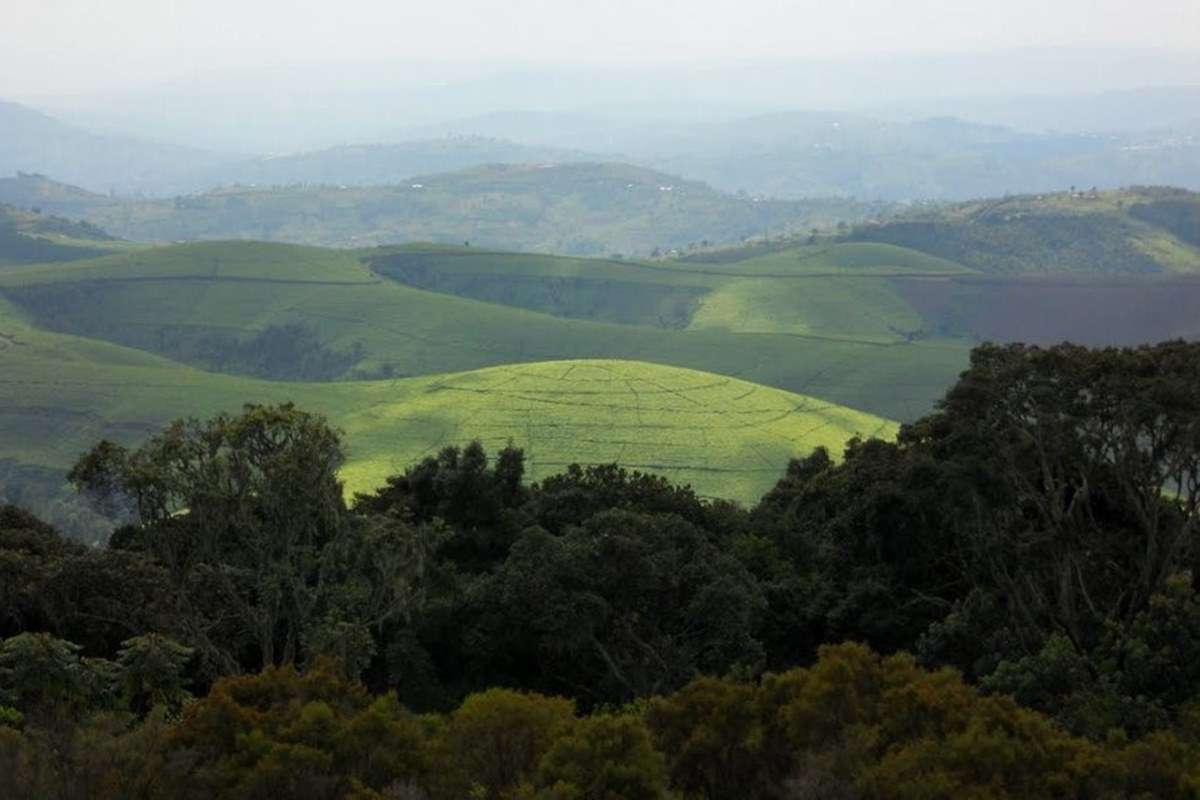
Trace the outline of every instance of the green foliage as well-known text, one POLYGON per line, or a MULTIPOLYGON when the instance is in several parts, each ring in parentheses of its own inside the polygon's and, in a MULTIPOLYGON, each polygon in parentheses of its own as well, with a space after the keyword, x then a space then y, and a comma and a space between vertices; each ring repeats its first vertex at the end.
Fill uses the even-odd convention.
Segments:
POLYGON ((480 787, 482 797, 493 800, 516 797, 517 791, 532 784, 541 761, 556 743, 576 726, 573 704, 568 700, 523 693, 502 689, 491 689, 485 692, 469 696, 449 718, 443 736, 448 756, 470 786, 480 787))
POLYGON ((80 659, 79 646, 43 633, 23 633, 0 642, 0 701, 26 715, 52 716, 76 714, 90 707, 106 704, 113 693, 115 672, 111 663, 96 659, 80 659))
POLYGON ((752 667, 762 659, 762 646, 752 635, 766 603, 749 573, 697 527, 677 517, 608 510, 557 537, 535 527, 522 535, 501 567, 472 591, 480 621, 475 637, 480 646, 473 656, 488 665, 486 671, 509 669, 519 674, 543 675, 538 687, 580 687, 590 702, 621 702, 666 691, 683 684, 697 672, 722 673, 738 665, 752 667))
POLYGON ((22 210, 0 203, 0 266, 77 260, 97 257, 105 253, 105 245, 112 239, 100 229, 89 224, 22 210))
POLYGON ((688 797, 727 797, 736 795, 755 796, 769 791, 774 777, 770 772, 772 765, 762 717, 757 707, 757 687, 713 678, 698 678, 670 696, 652 699, 647 709, 646 718, 659 750, 671 755, 670 770, 671 784, 688 797))
POLYGON ((194 651, 158 634, 145 634, 130 639, 124 642, 116 660, 121 672, 122 691, 128 705, 136 712, 144 713, 157 706, 162 706, 176 713, 191 696, 187 689, 186 669, 194 651))
POLYGON ((541 760, 537 781, 542 788, 536 796, 541 800, 662 800, 668 796, 666 774, 663 758, 654 748, 644 722, 632 715, 598 715, 579 720, 571 733, 559 737, 541 760))
MULTIPOLYGON (((1178 342, 1135 349, 1088 350, 1068 345, 1047 349, 1019 346, 982 346, 936 413, 903 429, 898 442, 853 443, 840 466, 819 455, 797 462, 755 512, 755 519, 794 568, 791 583, 770 559, 759 570, 796 590, 772 603, 773 629, 807 630, 816 642, 860 637, 887 651, 917 646, 927 663, 953 663, 994 691, 1013 692, 1022 702, 1052 714, 1073 731, 1101 738, 1111 727, 1139 733, 1167 725, 1193 692, 1194 608, 1189 579, 1173 578, 1195 564, 1200 460, 1200 359, 1195 345, 1178 342)), ((769 638, 770 649, 794 663, 804 653, 784 651, 769 638)))
POLYGON ((1195 217, 1200 204, 1196 194, 1173 189, 1137 188, 1112 192, 1055 194, 970 202, 927 211, 919 211, 893 221, 857 227, 848 238, 856 241, 889 243, 925 252, 989 273, 1143 273, 1200 271, 1200 258, 1195 217))
MULTIPOLYGON (((363 631, 409 610, 423 563, 416 533, 400 520, 350 519, 337 473, 343 459, 339 434, 318 417, 284 406, 248 406, 240 416, 220 415, 207 422, 179 420, 134 452, 104 442, 82 457, 70 477, 84 491, 121 497, 136 510, 142 547, 166 567, 183 607, 178 620, 210 671, 237 672, 244 648, 253 648, 260 667, 328 653, 371 652, 372 640, 363 631)), ((349 668, 362 668, 362 661, 346 663, 349 668)))
MULTIPOLYGON (((234 187, 180 197, 157 199, 123 199, 84 194, 81 198, 59 183, 41 187, 47 208, 56 209, 54 194, 64 191, 68 196, 63 209, 124 238, 146 241, 262 239, 343 247, 388 244, 400 241, 471 242, 491 247, 597 256, 614 252, 645 254, 657 246, 680 247, 703 240, 736 242, 767 230, 802 229, 837 218, 861 219, 870 207, 848 200, 762 201, 720 193, 707 185, 624 164, 579 163, 550 165, 494 165, 410 179, 393 186, 281 186, 269 188, 234 187)), ((36 178, 0 183, 6 197, 17 199, 36 178)))
POLYGON ((423 774, 425 769, 421 724, 388 696, 372 700, 360 687, 345 682, 325 665, 301 674, 290 668, 269 668, 260 675, 225 679, 216 683, 208 696, 186 707, 182 720, 172 731, 167 747, 190 756, 186 786, 175 787, 175 797, 269 798, 273 797, 340 798, 350 790, 353 781, 374 789, 423 774))

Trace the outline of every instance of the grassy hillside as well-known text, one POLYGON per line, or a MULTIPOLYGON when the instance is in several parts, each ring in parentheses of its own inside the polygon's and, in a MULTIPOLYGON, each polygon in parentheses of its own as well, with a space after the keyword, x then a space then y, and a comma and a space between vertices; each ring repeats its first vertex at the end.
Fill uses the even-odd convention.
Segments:
POLYGON ((0 204, 0 266, 76 260, 96 257, 125 246, 93 225, 0 204))
POLYGON ((83 218, 123 238, 147 241, 211 239, 250 239, 345 247, 424 241, 458 244, 465 242, 503 249, 585 255, 645 254, 707 242, 728 242, 866 218, 876 207, 847 200, 776 201, 721 193, 708 186, 637 166, 588 164, 486 166, 459 172, 413 178, 395 186, 235 188, 158 200, 119 199, 80 193, 33 176, 0 180, 0 201, 26 206, 37 204, 50 211, 83 218))
POLYGON ((891 243, 946 258, 984 272, 1002 274, 1060 273, 1105 274, 1200 273, 1200 194, 1174 189, 1139 188, 1107 192, 1074 192, 979 201, 914 212, 888 222, 861 226, 848 237, 855 241, 891 243))
POLYGON ((479 438, 494 448, 510 440, 527 449, 533 476, 545 475, 570 462, 613 462, 658 471, 691 483, 704 493, 750 501, 776 479, 790 457, 822 444, 837 452, 851 435, 891 435, 895 426, 880 418, 823 401, 714 374, 641 362, 592 360, 526 364, 397 380, 326 383, 284 383, 202 372, 138 350, 32 328, 15 307, 0 300, 0 459, 35 467, 64 470, 83 449, 102 437, 135 442, 174 416, 209 414, 247 402, 290 401, 326 414, 347 433, 350 460, 344 473, 349 490, 368 490, 394 472, 443 446, 479 438))
POLYGON ((480 253, 464 249, 398 248, 366 256, 376 271, 411 286, 524 308, 560 316, 691 330, 720 330, 733 333, 788 334, 890 344, 918 337, 923 327, 920 319, 884 278, 898 276, 958 275, 969 271, 943 260, 888 245, 837 244, 796 248, 726 266, 685 261, 641 262, 531 257, 504 253, 480 253))
MULTIPOLYGON (((490 253, 471 248, 415 247, 366 251, 371 267, 352 252, 269 244, 198 242, 66 264, 13 268, 0 275, 0 291, 41 327, 139 348, 208 369, 287 379, 402 377, 563 358, 611 358, 649 361, 714 372, 805 394, 896 419, 908 419, 925 412, 966 362, 966 343, 936 339, 912 341, 912 309, 877 275, 896 251, 878 247, 882 266, 864 267, 833 282, 798 258, 791 274, 777 264, 750 265, 745 278, 705 266, 646 264, 490 253), (513 296, 487 296, 488 302, 419 288, 388 278, 399 270, 421 269, 438 280, 476 282, 483 293, 525 293, 528 309, 506 306, 513 296), (768 294, 795 298, 794 314, 777 305, 770 320, 737 310, 739 286, 750 286, 742 300, 752 306, 765 280, 768 294), (680 312, 677 324, 663 326, 662 309, 680 312), (717 302, 717 312, 704 311, 709 301, 717 302)), ((841 247, 847 258, 860 257, 863 247, 841 247)), ((931 259, 929 269, 948 268, 931 259)))

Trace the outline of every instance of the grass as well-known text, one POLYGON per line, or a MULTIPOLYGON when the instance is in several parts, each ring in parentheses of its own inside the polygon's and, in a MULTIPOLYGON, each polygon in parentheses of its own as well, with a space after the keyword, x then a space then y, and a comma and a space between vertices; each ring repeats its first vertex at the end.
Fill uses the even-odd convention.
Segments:
POLYGON ((479 286, 558 285, 571 275, 583 285, 569 284, 561 295, 607 297, 612 307, 641 309, 631 298, 651 296, 642 319, 573 319, 411 287, 375 274, 351 252, 258 243, 201 243, 166 247, 64 264, 12 268, 0 273, 0 289, 41 326, 178 357, 170 342, 219 334, 250 335, 269 326, 298 322, 313 327, 324 346, 345 350, 361 344, 363 355, 356 374, 407 377, 551 360, 608 358, 645 361, 713 372, 827 400, 894 419, 910 419, 927 411, 966 363, 967 344, 952 340, 905 341, 904 333, 916 325, 910 309, 880 276, 866 275, 835 280, 812 274, 743 278, 699 266, 523 256, 444 248, 365 251, 383 257, 399 253, 439 279, 477 281, 479 286), (680 295, 704 312, 689 329, 652 327, 654 309, 677 308, 680 295), (696 292, 719 302, 711 311, 696 292), (765 296, 776 304, 760 310, 755 306, 765 296))
POLYGON ((856 229, 849 238, 863 242, 892 243, 947 258, 983 272, 1003 274, 1200 274, 1200 194, 1175 189, 1150 187, 1108 191, 1063 192, 983 200, 918 210, 881 224, 867 224, 856 229))
POLYGON ((284 383, 203 372, 144 352, 90 339, 47 332, 29 326, 15 306, 0 302, 0 435, 5 459, 61 470, 101 437, 135 444, 174 417, 235 410, 246 402, 296 402, 301 407, 323 413, 345 431, 349 457, 344 473, 348 491, 369 490, 388 476, 441 447, 478 438, 494 450, 511 441, 527 450, 531 478, 546 476, 571 462, 620 464, 662 473, 694 486, 700 493, 752 502, 780 476, 789 459, 822 444, 837 454, 850 435, 894 435, 895 423, 825 401, 710 373, 642 362, 605 359, 532 363, 386 381, 351 381, 332 383, 284 383))

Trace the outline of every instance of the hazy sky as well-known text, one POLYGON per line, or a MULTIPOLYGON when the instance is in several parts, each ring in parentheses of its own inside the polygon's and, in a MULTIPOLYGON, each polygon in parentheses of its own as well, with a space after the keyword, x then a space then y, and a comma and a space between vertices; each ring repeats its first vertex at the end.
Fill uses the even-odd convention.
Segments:
POLYGON ((0 97, 67 92, 155 83, 197 73, 303 64, 382 61, 431 61, 456 63, 541 62, 620 65, 646 62, 790 57, 814 58, 1056 45, 1129 45, 1200 50, 1200 0, 97 0, 20 0, 7 4, 0 27, 0 97))

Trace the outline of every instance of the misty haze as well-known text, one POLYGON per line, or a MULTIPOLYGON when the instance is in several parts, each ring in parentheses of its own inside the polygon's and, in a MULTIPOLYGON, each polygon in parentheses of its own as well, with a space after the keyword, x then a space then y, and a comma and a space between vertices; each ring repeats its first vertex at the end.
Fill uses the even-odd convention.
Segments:
POLYGON ((4 800, 962 800, 1196 799, 1200 780, 1200 7, 1196 0, 812 1, 293 0, 45 0, 6 7, 0 27, 0 797, 4 800))

